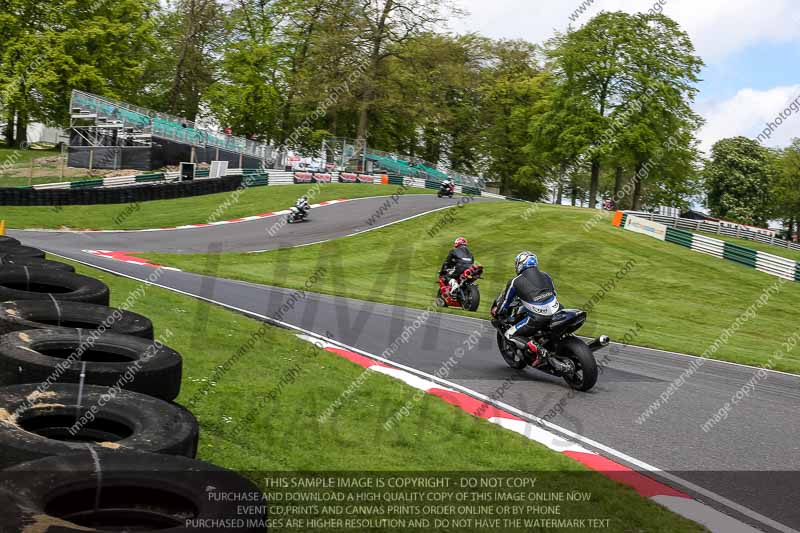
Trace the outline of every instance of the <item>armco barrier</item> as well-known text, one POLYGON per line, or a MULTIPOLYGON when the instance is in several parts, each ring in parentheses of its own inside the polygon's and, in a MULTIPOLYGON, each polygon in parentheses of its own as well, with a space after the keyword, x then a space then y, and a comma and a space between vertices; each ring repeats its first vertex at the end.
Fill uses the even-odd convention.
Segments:
POLYGON ((383 177, 382 175, 378 175, 357 173, 351 173, 343 172, 339 174, 338 179, 340 183, 380 183, 383 177))
POLYGON ((91 179, 89 180, 85 180, 73 182, 70 183, 70 188, 76 189, 80 188, 103 187, 103 179, 91 179))
MULTIPOLYGON (((191 182, 180 183, 177 172, 151 173, 86 180, 35 185, 30 187, 0 189, 0 205, 88 205, 139 202, 227 192, 240 186, 241 179, 246 178, 243 187, 288 185, 294 183, 335 182, 401 186, 407 188, 429 188, 435 190, 439 188, 441 182, 417 178, 357 173, 348 174, 308 173, 298 173, 261 169, 229 169, 227 177, 211 179, 201 177, 191 182), (237 185, 219 181, 239 178, 237 185)), ((456 186, 457 193, 510 200, 514 199, 486 192, 476 188, 456 186)))
MULTIPOLYGON (((778 277, 793 281, 800 281, 800 264, 796 261, 783 257, 747 248, 737 244, 693 233, 651 221, 653 223, 664 227, 666 234, 665 240, 691 249, 698 252, 707 254, 722 259, 732 261, 744 266, 778 277)), ((631 217, 642 218, 625 212, 622 216, 615 217, 614 224, 625 229, 625 222, 631 217)))
POLYGON ((140 202, 196 196, 233 191, 242 185, 242 176, 227 176, 222 178, 164 184, 146 184, 109 188, 87 187, 63 189, 28 189, 0 188, 0 205, 13 206, 44 206, 114 204, 140 202))
POLYGON ((721 222, 680 218, 633 211, 627 213, 648 220, 660 223, 673 228, 694 231, 716 234, 750 240, 778 247, 800 250, 800 244, 787 241, 778 238, 769 230, 727 222, 721 222))

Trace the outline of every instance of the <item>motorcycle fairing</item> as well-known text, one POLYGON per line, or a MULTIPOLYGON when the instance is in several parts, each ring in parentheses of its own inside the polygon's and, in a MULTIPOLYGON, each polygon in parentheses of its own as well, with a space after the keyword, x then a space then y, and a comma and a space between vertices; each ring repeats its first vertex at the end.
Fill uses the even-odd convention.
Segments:
POLYGON ((529 312, 539 316, 547 317, 554 316, 559 311, 560 305, 555 295, 554 294, 551 298, 543 302, 530 302, 522 301, 523 307, 529 312))

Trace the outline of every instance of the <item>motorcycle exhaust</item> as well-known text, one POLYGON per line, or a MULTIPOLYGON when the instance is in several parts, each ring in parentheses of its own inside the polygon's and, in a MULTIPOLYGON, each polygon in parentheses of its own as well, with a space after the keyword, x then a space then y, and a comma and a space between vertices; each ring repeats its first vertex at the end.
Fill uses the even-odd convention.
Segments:
POLYGON ((606 335, 601 335, 589 343, 588 346, 592 352, 594 352, 607 346, 610 342, 610 338, 606 335))

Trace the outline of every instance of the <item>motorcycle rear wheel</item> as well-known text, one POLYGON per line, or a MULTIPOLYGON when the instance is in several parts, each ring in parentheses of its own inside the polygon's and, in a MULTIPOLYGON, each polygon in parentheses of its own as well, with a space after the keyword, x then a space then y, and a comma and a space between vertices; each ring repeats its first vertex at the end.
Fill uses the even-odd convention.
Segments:
POLYGON ((497 333, 497 342, 501 355, 506 363, 513 369, 520 370, 529 365, 529 361, 524 358, 517 359, 517 351, 509 342, 499 330, 497 333))
POLYGON ((567 384, 573 389, 584 392, 590 390, 596 383, 598 376, 598 370, 596 361, 592 352, 586 344, 580 339, 576 337, 570 337, 562 341, 559 347, 559 356, 563 358, 567 358, 571 360, 575 366, 574 374, 562 376, 567 384))
POLYGON ((435 302, 437 307, 443 307, 441 308, 448 307, 448 306, 446 302, 441 293, 441 289, 438 289, 437 292, 435 302))

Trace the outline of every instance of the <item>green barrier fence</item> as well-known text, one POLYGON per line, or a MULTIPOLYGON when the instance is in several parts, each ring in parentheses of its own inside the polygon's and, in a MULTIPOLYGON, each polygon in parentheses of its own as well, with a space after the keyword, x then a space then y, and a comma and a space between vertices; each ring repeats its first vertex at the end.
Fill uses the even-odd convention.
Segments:
POLYGON ((103 186, 103 179, 91 179, 89 180, 84 180, 80 181, 70 182, 70 188, 75 189, 82 188, 86 188, 99 187, 103 186))
POLYGON ((757 261, 757 251, 740 246, 732 243, 726 242, 725 245, 723 255, 725 259, 731 260, 741 264, 755 268, 757 261))
POLYGON ((135 176, 134 180, 138 183, 141 182, 146 182, 159 181, 164 179, 164 173, 158 173, 156 174, 144 174, 135 176))

